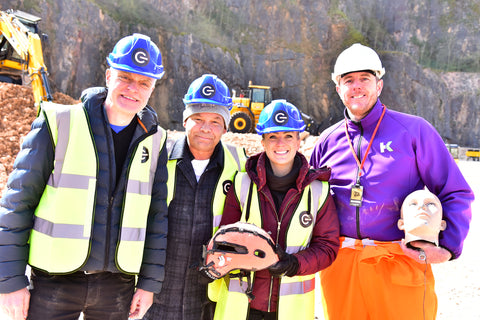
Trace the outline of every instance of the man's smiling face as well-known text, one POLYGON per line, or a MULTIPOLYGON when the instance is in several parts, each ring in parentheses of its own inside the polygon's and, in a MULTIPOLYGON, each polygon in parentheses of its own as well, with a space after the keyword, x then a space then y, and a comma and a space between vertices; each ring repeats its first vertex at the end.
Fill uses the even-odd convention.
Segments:
POLYGON ((383 88, 383 80, 379 80, 371 73, 367 71, 361 71, 349 73, 340 78, 339 84, 336 88, 337 92, 344 104, 347 108, 350 118, 355 121, 359 121, 365 117, 368 114, 375 104, 383 88))
POLYGON ((145 76, 137 74, 109 68, 106 72, 106 82, 108 89, 108 93, 105 105, 110 112, 113 111, 114 113, 124 115, 128 118, 132 119, 135 114, 145 107, 155 86, 155 79, 145 76))

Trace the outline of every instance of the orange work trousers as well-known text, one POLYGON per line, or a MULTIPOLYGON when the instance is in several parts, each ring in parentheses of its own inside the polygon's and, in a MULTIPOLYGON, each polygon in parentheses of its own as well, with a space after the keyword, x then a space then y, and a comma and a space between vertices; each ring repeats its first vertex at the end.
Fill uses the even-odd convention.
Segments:
POLYGON ((352 239, 341 237, 342 246, 334 263, 320 274, 322 289, 322 296, 325 319, 334 320, 347 320, 351 319, 360 320, 403 320, 407 319, 424 320, 435 320, 437 309, 437 299, 434 289, 434 279, 430 264, 421 264, 404 255, 399 243, 352 239))

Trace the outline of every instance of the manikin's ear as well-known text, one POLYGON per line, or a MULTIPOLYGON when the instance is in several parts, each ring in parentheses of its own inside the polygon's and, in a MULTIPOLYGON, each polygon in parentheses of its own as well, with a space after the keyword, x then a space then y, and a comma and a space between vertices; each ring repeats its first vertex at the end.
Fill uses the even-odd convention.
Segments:
POLYGON ((447 225, 446 226, 446 221, 444 220, 442 220, 440 225, 440 229, 441 231, 445 230, 447 225))
POLYGON ((400 230, 404 230, 404 221, 403 219, 399 219, 397 223, 397 225, 400 230))

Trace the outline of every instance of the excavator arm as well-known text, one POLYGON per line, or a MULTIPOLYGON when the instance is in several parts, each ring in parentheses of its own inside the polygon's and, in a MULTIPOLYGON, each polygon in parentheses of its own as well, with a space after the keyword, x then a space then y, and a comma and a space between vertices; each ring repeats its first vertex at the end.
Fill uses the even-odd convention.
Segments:
POLYGON ((28 23, 35 28, 40 18, 28 14, 20 11, 9 11, 0 11, 0 69, 2 73, 17 72, 25 73, 29 76, 33 92, 35 104, 38 111, 40 106, 40 101, 52 101, 52 96, 47 77, 47 69, 44 62, 41 41, 36 28, 33 30, 29 29, 21 20, 28 23))

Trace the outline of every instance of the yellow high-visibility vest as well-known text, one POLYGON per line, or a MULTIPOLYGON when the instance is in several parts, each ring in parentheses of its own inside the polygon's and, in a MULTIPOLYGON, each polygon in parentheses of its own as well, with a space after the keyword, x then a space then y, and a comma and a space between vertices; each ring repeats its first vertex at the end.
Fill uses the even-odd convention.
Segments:
MULTIPOLYGON (((87 112, 82 104, 67 106, 43 101, 41 108, 51 134, 55 149, 54 167, 34 215, 34 224, 30 237, 29 264, 48 273, 63 274, 79 270, 87 261, 90 250, 93 225, 98 165, 98 160, 93 135, 90 129, 87 112)), ((139 272, 141 264, 154 177, 160 152, 165 144, 166 131, 159 126, 157 132, 149 136, 138 144, 131 161, 127 175, 127 182, 116 254, 116 262, 118 269, 125 273, 134 274, 139 272)))
MULTIPOLYGON (((327 198, 329 191, 329 182, 316 180, 303 190, 301 198, 291 219, 286 235, 286 252, 292 254, 307 248, 310 242, 318 210, 322 208, 327 198)), ((302 276, 284 277, 280 278, 280 288, 277 314, 278 320, 297 319, 314 319, 315 295, 315 274, 302 276)), ((245 320, 248 313, 248 298, 245 293, 247 284, 246 279, 230 278, 226 277, 223 282, 216 307, 214 320, 245 320)), ((242 216, 241 220, 262 227, 262 220, 258 195, 257 187, 250 179, 247 173, 240 173, 234 178, 235 190, 242 209, 242 216), (247 220, 247 210, 249 212, 247 220)))
MULTIPOLYGON (((212 235, 218 230, 223 211, 227 192, 231 186, 236 172, 245 172, 245 165, 247 158, 243 148, 222 144, 224 153, 224 166, 216 185, 212 203, 213 222, 212 235)), ((168 170, 168 180, 167 184, 168 188, 167 204, 168 206, 175 196, 177 159, 168 160, 167 166, 168 170)), ((221 279, 214 281, 208 285, 208 296, 211 301, 216 301, 220 289, 221 279)))

